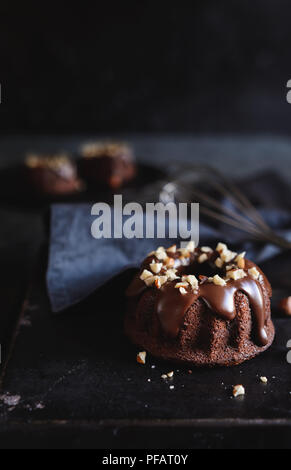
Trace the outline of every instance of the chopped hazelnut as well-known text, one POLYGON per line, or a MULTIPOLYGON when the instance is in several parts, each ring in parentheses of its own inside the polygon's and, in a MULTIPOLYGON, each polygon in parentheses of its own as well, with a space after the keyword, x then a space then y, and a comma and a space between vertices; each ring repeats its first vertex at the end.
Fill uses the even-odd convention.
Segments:
POLYGON ((226 263, 228 263, 234 259, 237 255, 238 254, 229 250, 225 250, 227 251, 222 252, 220 256, 222 260, 226 263))
POLYGON ((236 398, 240 396, 244 396, 245 394, 245 388, 241 385, 236 385, 233 389, 233 396, 236 398))
POLYGON ((260 275, 259 271, 255 268, 257 267, 254 267, 250 269, 249 268, 248 272, 251 277, 255 280, 259 280, 258 279, 260 275))
POLYGON ((260 381, 265 384, 269 383, 268 382, 268 381, 267 377, 260 377, 260 381))
POLYGON ((191 253, 194 253, 195 249, 195 245, 194 241, 190 241, 188 244, 186 249, 191 253))
POLYGON ((178 246, 174 245, 167 249, 168 252, 175 254, 177 250, 177 247, 178 246))
POLYGON ((186 288, 188 287, 188 283, 186 282, 180 282, 176 284, 175 287, 177 289, 181 288, 182 287, 186 288))
POLYGON ((155 255, 159 261, 163 261, 168 257, 166 251, 164 250, 157 250, 155 255))
POLYGON ((173 258, 168 257, 168 258, 165 259, 164 262, 167 268, 171 268, 174 267, 175 263, 175 259, 173 258))
POLYGON ((155 281, 155 285, 157 289, 160 289, 161 287, 161 283, 160 278, 156 278, 155 281))
POLYGON ((221 258, 217 258, 215 262, 215 265, 219 268, 221 269, 223 267, 224 263, 222 259, 221 258))
POLYGON ((164 374, 160 377, 165 380, 168 378, 166 374, 164 374))
POLYGON ((187 276, 183 276, 182 280, 190 284, 193 289, 197 289, 198 287, 198 282, 197 278, 193 275, 189 275, 187 276))
POLYGON ((218 275, 215 275, 213 279, 214 284, 220 286, 226 286, 226 281, 218 275))
POLYGON ((213 252, 212 248, 208 247, 204 246, 206 247, 201 247, 201 251, 204 253, 211 253, 213 252))
POLYGON ((217 248, 216 246, 216 251, 218 251, 220 253, 226 251, 228 251, 228 249, 227 245, 222 243, 218 243, 217 248))
POLYGON ((180 289, 179 290, 182 295, 186 295, 187 293, 186 289, 184 287, 180 287, 180 289))
POLYGON ((205 253, 201 255, 200 255, 198 259, 198 262, 201 264, 207 261, 208 259, 208 257, 206 253, 205 253))
POLYGON ((178 279, 178 276, 176 274, 177 271, 174 269, 170 269, 166 271, 166 275, 168 279, 168 280, 172 281, 178 279))
POLYGON ((246 252, 244 252, 240 254, 236 257, 235 261, 240 269, 244 269, 245 267, 245 258, 246 252))
POLYGON ((189 264, 189 256, 188 258, 183 256, 180 256, 179 258, 181 262, 182 266, 188 266, 189 264))
POLYGON ((162 269, 163 265, 162 263, 156 263, 154 262, 150 264, 150 267, 153 273, 157 274, 160 273, 161 269, 162 269))
POLYGON ((160 283, 161 287, 162 286, 168 281, 168 277, 165 275, 166 276, 161 276, 159 277, 160 283))
POLYGON ((148 278, 144 281, 147 286, 148 287, 152 286, 156 280, 157 277, 156 276, 152 276, 148 278))
POLYGON ((147 353, 145 351, 143 352, 139 352, 137 355, 137 362, 144 365, 145 363, 146 365, 146 357, 147 353))
POLYGON ((189 250, 188 249, 184 249, 182 248, 178 250, 181 254, 182 257, 189 258, 190 254, 189 250))
POLYGON ((227 272, 227 278, 229 279, 238 280, 242 279, 247 276, 244 270, 240 269, 235 269, 237 270, 231 270, 227 272))
POLYGON ((168 378, 172 378, 174 376, 174 372, 172 372, 174 371, 170 372, 167 374, 168 378))
POLYGON ((144 270, 140 277, 141 280, 144 281, 149 278, 153 276, 153 275, 150 271, 146 270, 144 270))

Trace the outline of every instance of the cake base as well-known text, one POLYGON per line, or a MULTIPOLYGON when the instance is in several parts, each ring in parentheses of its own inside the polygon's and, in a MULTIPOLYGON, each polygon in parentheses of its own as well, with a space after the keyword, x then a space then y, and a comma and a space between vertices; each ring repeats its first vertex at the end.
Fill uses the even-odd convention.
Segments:
POLYGON ((269 343, 260 347, 253 335, 255 330, 252 325, 254 321, 247 296, 240 292, 236 297, 237 317, 231 321, 226 321, 212 312, 202 300, 197 301, 189 310, 186 315, 178 337, 174 339, 167 338, 162 335, 157 317, 153 313, 153 299, 149 292, 138 305, 131 305, 125 319, 125 333, 134 344, 156 357, 165 360, 177 363, 183 363, 190 366, 205 367, 214 367, 218 366, 225 367, 235 366, 253 358, 265 351, 272 345, 275 335, 275 329, 270 316, 265 327, 269 343))

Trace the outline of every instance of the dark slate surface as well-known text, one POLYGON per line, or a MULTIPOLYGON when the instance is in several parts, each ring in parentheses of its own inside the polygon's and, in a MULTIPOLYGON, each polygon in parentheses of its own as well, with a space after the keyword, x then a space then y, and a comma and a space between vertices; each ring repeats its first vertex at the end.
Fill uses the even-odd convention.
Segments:
MULTIPOLYGON (((151 425, 156 434, 159 427, 167 428, 168 437, 174 446, 181 442, 173 436, 183 427, 203 430, 202 435, 193 434, 191 446, 206 446, 205 429, 212 434, 216 427, 218 434, 207 443, 213 445, 225 444, 223 428, 233 427, 236 431, 248 425, 250 430, 259 428, 258 438, 271 424, 291 437, 291 367, 286 360, 287 349, 286 344, 291 337, 291 324, 289 319, 276 319, 277 337, 274 345, 267 353, 239 367, 228 369, 194 369, 191 376, 183 367, 167 364, 150 357, 145 366, 138 365, 135 360, 137 349, 131 345, 123 335, 122 324, 124 306, 121 300, 123 291, 132 273, 128 272, 97 292, 89 299, 63 316, 57 317, 51 315, 44 287, 43 272, 34 282, 26 307, 20 319, 16 342, 3 385, 1 394, 21 397, 18 406, 1 405, 1 433, 7 442, 7 430, 14 433, 16 442, 22 442, 21 436, 30 422, 31 444, 39 442, 38 429, 57 428, 58 445, 74 445, 74 438, 65 437, 61 430, 68 429, 70 434, 80 423, 79 432, 86 427, 90 443, 103 426, 106 432, 93 447, 126 445, 123 432, 138 444, 144 429, 151 425), (232 386, 240 383, 246 387, 246 398, 232 399, 232 386), (175 369, 174 379, 165 382, 161 378, 161 374, 175 369), (259 379, 261 375, 269 377, 269 385, 262 385, 259 379), (170 390, 170 385, 174 385, 176 389, 170 390)), ((165 445, 164 437, 156 435, 156 444, 165 445)), ((272 444, 279 447, 284 443, 275 439, 272 444)), ((82 438, 78 445, 87 447, 82 438)), ((247 446, 247 438, 240 445, 247 446)))

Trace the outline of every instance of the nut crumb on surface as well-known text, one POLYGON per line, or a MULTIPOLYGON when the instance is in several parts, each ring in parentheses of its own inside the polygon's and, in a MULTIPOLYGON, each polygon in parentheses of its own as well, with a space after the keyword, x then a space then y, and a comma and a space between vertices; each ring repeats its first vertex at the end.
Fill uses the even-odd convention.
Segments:
POLYGON ((146 364, 146 357, 147 353, 145 351, 143 352, 139 352, 137 355, 137 362, 140 364, 144 364, 142 365, 146 364))
POLYGON ((7 393, 0 396, 0 401, 1 401, 6 405, 11 407, 15 407, 16 406, 20 403, 21 399, 22 398, 18 395, 11 395, 7 393))
POLYGON ((166 375, 170 378, 172 378, 174 376, 174 372, 172 371, 170 372, 166 375))
POLYGON ((265 384, 269 383, 268 382, 268 381, 267 377, 260 377, 260 381, 265 384))
POLYGON ((244 396, 245 394, 245 388, 241 385, 237 385, 233 387, 233 396, 236 398, 240 396, 244 396))
POLYGON ((45 406, 42 402, 40 402, 36 404, 35 407, 36 410, 42 410, 46 407, 45 406))

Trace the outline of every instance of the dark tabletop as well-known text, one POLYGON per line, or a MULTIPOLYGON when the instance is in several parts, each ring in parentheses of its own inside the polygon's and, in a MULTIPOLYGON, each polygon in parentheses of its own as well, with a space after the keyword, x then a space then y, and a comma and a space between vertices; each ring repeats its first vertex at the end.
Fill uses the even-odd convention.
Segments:
MULTIPOLYGON (((286 343, 291 337, 291 324, 289 319, 276 318, 277 338, 271 350, 243 366, 230 369, 194 370, 192 374, 181 368, 149 358, 146 366, 139 366, 135 359, 137 350, 129 344, 122 332, 122 316, 124 309, 121 295, 132 273, 127 273, 107 285, 75 309, 60 316, 51 315, 44 282, 47 245, 47 203, 38 206, 15 198, 5 198, 1 191, 0 211, 1 219, 0 229, 1 281, 2 310, 0 318, 0 334, 2 349, 2 403, 0 409, 0 447, 122 447, 209 448, 290 447, 291 427, 291 391, 290 366, 286 359, 286 343), (232 386, 242 382, 247 390, 246 398, 232 399, 232 386), (176 370, 172 381, 163 381, 160 376, 172 369, 176 370), (269 385, 263 385, 259 379, 261 375, 269 377, 269 385)), ((291 140, 275 138, 245 138, 133 137, 140 162, 165 164, 177 158, 181 161, 193 159, 224 167, 229 174, 242 175, 274 166, 274 154, 277 168, 287 179, 291 179, 291 140)), ((50 138, 26 139, 7 139, 0 144, 0 161, 3 168, 19 161, 27 148, 49 148, 74 147, 81 139, 50 138)))

